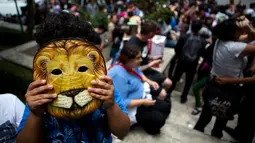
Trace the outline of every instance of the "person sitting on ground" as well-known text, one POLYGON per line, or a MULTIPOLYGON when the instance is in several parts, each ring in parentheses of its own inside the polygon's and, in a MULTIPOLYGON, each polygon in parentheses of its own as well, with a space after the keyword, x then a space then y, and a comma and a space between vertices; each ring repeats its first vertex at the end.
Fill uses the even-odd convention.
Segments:
POLYGON ((0 135, 0 141, 2 142, 15 143, 16 131, 17 127, 19 126, 20 122, 21 121, 25 106, 16 96, 12 94, 7 93, 5 94, 0 94, 0 135))
MULTIPOLYGON (((16 139, 17 143, 25 143, 23 142, 32 143, 55 142, 67 142, 65 143, 81 142, 92 143, 101 141, 107 143, 112 143, 111 133, 112 133, 121 139, 128 133, 130 125, 130 121, 127 115, 127 111, 123 104, 119 93, 113 85, 111 77, 103 76, 98 81, 93 80, 91 83, 92 87, 87 89, 91 96, 102 101, 102 107, 94 111, 94 112, 79 119, 75 120, 58 119, 46 113, 44 108, 46 104, 51 102, 58 96, 53 94, 44 94, 48 91, 52 91, 54 87, 50 85, 45 85, 47 84, 45 80, 37 80, 31 83, 28 88, 25 96, 27 102, 22 120, 18 129, 16 139), (102 116, 102 110, 105 112, 102 116)), ((94 36, 94 31, 92 26, 88 22, 79 20, 78 18, 73 15, 66 13, 62 13, 58 15, 49 15, 43 23, 36 28, 35 38, 40 47, 55 39, 65 38, 78 38, 85 41, 89 41, 93 42, 94 36)))
POLYGON ((142 61, 142 54, 139 48, 136 47, 136 45, 125 45, 121 51, 120 55, 118 59, 118 62, 113 65, 110 69, 108 75, 112 78, 115 85, 123 99, 125 107, 128 109, 128 114, 132 125, 137 123, 142 127, 150 134, 156 134, 160 132, 160 128, 164 125, 167 118, 170 112, 171 105, 169 100, 164 100, 164 97, 162 97, 162 91, 156 82, 149 80, 139 69, 140 64, 142 61))
POLYGON ((141 24, 141 32, 131 37, 129 41, 125 44, 130 45, 136 45, 136 48, 139 48, 142 52, 142 56, 143 60, 141 64, 140 70, 150 79, 154 81, 155 81, 166 90, 170 88, 172 84, 172 81, 161 73, 151 68, 155 65, 159 64, 162 60, 162 56, 149 56, 147 44, 147 41, 152 38, 155 34, 157 29, 157 25, 152 21, 147 21, 141 24), (151 59, 151 63, 150 61, 151 59))

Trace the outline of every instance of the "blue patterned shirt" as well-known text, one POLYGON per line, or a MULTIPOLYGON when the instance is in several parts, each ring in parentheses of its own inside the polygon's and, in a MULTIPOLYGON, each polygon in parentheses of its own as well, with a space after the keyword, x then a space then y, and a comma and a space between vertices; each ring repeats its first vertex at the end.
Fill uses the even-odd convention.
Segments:
MULTIPOLYGON (((60 143, 79 143, 77 142, 84 143, 99 143, 97 142, 104 143, 110 143, 112 142, 111 133, 108 128, 107 120, 103 117, 105 117, 103 113, 104 110, 102 106, 101 108, 95 111, 90 115, 86 116, 78 121, 79 120, 71 120, 57 119, 54 117, 47 114, 45 114, 44 119, 44 124, 45 142, 60 143), (89 140, 92 138, 89 138, 89 133, 91 136, 91 132, 94 140, 89 140), (94 132, 90 131, 93 130, 94 132)), ((115 87, 114 94, 115 101, 122 111, 127 114, 127 110, 126 109, 123 105, 121 97, 119 93, 115 87)), ((19 127, 18 126, 17 134, 22 130, 30 113, 30 111, 28 106, 26 103, 26 105, 22 120, 19 127)))

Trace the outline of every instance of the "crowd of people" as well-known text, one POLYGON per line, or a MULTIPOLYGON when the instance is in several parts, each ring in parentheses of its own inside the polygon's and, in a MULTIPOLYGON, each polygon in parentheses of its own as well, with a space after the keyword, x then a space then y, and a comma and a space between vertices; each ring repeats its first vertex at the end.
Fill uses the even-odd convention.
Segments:
MULTIPOLYGON (((104 49, 104 40, 99 35, 108 32, 107 39, 112 43, 111 52, 112 64, 108 70, 107 76, 103 77, 101 83, 97 83, 97 89, 101 88, 108 92, 100 92, 90 91, 99 95, 95 97, 101 99, 106 107, 108 130, 102 133, 100 126, 92 131, 100 132, 101 136, 92 136, 83 132, 77 123, 74 130, 69 130, 71 123, 67 121, 63 122, 67 130, 61 130, 54 117, 48 118, 48 114, 44 114, 42 105, 52 101, 56 96, 44 94, 45 91, 52 90, 53 87, 47 87, 45 81, 35 81, 29 85, 26 95, 27 102, 22 119, 18 116, 20 123, 14 122, 18 128, 17 133, 17 142, 40 142, 47 141, 74 142, 96 142, 102 139, 104 143, 113 141, 108 133, 112 133, 121 139, 127 134, 130 127, 141 126, 147 133, 152 135, 159 134, 171 112, 171 94, 185 72, 185 83, 180 99, 180 103, 184 104, 188 101, 190 88, 195 98, 195 104, 192 115, 200 115, 194 129, 204 133, 204 129, 215 115, 216 119, 211 135, 222 139, 224 130, 234 137, 238 143, 252 143, 255 131, 255 126, 253 112, 255 98, 252 91, 255 84, 254 74, 255 70, 254 62, 255 48, 255 3, 251 3, 249 9, 241 3, 235 4, 231 1, 228 5, 218 5, 214 0, 197 0, 165 3, 163 7, 174 13, 165 20, 160 19, 156 21, 145 19, 146 12, 138 8, 134 3, 127 1, 81 1, 81 7, 85 8, 92 16, 96 15, 98 7, 102 11, 102 7, 109 16, 108 26, 101 25, 93 28, 90 23, 79 19, 80 15, 75 5, 70 5, 70 11, 62 8, 63 2, 55 2, 52 11, 36 29, 35 39, 40 46, 54 39, 74 37, 90 41, 96 45, 100 51, 104 49), (174 48, 175 54, 170 62, 170 66, 167 77, 152 67, 162 62, 162 56, 150 56, 147 42, 156 35, 166 35, 166 48, 174 48), (239 117, 235 130, 226 126, 228 121, 233 120, 236 113, 239 117), (82 132, 77 141, 76 132, 82 132), (56 132, 43 132, 47 130, 56 130, 56 132), (110 98, 99 98, 105 96, 110 98)), ((85 130, 89 132, 90 128, 85 130)))

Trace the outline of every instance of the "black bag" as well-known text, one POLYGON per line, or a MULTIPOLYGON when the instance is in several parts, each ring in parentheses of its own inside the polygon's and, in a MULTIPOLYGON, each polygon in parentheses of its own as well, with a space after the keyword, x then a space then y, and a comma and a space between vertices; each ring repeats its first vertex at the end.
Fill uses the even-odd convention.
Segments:
MULTIPOLYGON (((241 98, 243 93, 240 86, 238 85, 230 85, 232 84, 224 85, 220 85, 215 81, 215 77, 211 77, 211 78, 203 93, 203 96, 205 101, 211 110, 212 115, 217 116, 215 117, 231 120, 235 117, 232 116, 237 113, 238 108, 240 104, 241 98)), ((217 66, 215 65, 216 57, 216 52, 218 48, 218 46, 219 40, 217 40, 215 44, 213 58, 213 66, 217 66)), ((240 76, 242 72, 242 70, 241 69, 240 72, 240 76)))
POLYGON ((241 98, 239 98, 241 94, 241 88, 237 86, 233 85, 219 85, 213 80, 215 79, 211 79, 205 88, 204 93, 203 91, 203 96, 207 105, 208 105, 211 111, 212 115, 213 115, 219 118, 231 120, 233 119, 233 115, 237 113, 238 107, 240 103, 241 98))
POLYGON ((200 56, 200 52, 203 47, 202 46, 202 37, 200 36, 195 35, 191 34, 187 39, 183 47, 182 48, 181 60, 182 60, 188 63, 192 63, 197 60, 198 60, 199 56, 200 56))

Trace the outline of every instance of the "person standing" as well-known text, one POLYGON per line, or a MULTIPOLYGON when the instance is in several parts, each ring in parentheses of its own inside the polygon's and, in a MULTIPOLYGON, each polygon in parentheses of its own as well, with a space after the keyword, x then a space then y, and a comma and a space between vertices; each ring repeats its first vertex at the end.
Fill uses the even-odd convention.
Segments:
MULTIPOLYGON (((255 45, 251 44, 247 44, 247 39, 254 38, 255 32, 254 28, 250 27, 249 20, 244 17, 241 17, 236 19, 229 19, 221 23, 214 28, 213 32, 217 38, 214 49, 213 57, 213 61, 211 75, 216 78, 211 78, 205 89, 203 93, 204 105, 203 109, 198 121, 193 129, 203 132, 204 129, 211 120, 213 115, 217 116, 216 117, 216 121, 213 128, 212 132, 212 136, 219 138, 223 137, 223 128, 224 130, 229 119, 230 120, 233 119, 233 115, 237 112, 242 97, 244 93, 243 88, 240 84, 255 84, 255 77, 250 77, 244 78, 243 71, 247 64, 247 56, 251 55, 255 55, 255 45), (243 38, 243 32, 249 33, 247 38, 243 38), (218 102, 219 99, 221 102, 230 104, 230 107, 218 102), (217 100, 215 103, 215 98, 217 100)), ((246 112, 242 112, 246 115, 242 117, 247 117, 246 112)), ((243 128, 242 132, 246 132, 243 128)), ((239 136, 243 133, 239 132, 239 136)))
POLYGON ((175 88, 177 83, 180 79, 183 73, 187 74, 186 75, 185 87, 182 93, 180 102, 182 103, 186 103, 187 102, 187 98, 193 79, 196 72, 197 64, 198 66, 198 61, 207 44, 206 40, 202 37, 199 35, 199 31, 202 27, 202 22, 198 20, 193 20, 191 25, 192 33, 190 34, 186 34, 180 37, 175 48, 176 54, 178 61, 175 72, 174 73, 173 79, 173 83, 172 87, 167 91, 170 95, 175 88))

